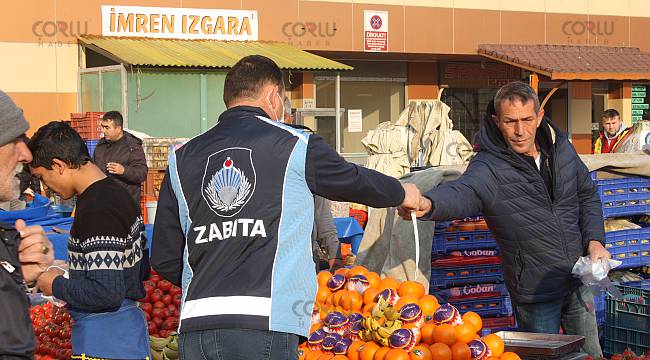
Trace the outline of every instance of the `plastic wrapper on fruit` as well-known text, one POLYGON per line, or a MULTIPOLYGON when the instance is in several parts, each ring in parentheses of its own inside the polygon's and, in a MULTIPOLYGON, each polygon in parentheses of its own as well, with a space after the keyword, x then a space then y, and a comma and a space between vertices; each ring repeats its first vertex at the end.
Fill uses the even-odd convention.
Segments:
POLYGON ((573 275, 580 278, 583 283, 588 286, 597 287, 607 290, 614 298, 620 299, 622 296, 620 292, 612 283, 607 276, 610 270, 621 265, 621 261, 609 259, 601 258, 594 262, 587 256, 583 256, 578 259, 572 270, 573 275))

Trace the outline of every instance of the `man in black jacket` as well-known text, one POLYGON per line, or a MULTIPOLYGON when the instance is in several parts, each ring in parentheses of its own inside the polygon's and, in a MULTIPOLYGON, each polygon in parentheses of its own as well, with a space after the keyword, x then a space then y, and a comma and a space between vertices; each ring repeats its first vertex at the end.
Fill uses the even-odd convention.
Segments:
POLYGON ((123 117, 118 111, 109 111, 103 115, 101 124, 104 134, 104 138, 99 141, 93 154, 93 162, 108 176, 114 179, 125 188, 134 200, 136 205, 139 207, 141 198, 141 183, 146 180, 148 169, 141 139, 123 130, 123 117))
POLYGON ((586 167, 564 133, 546 119, 533 88, 521 82, 513 82, 502 87, 495 96, 493 113, 485 117, 479 138, 479 152, 459 179, 442 185, 424 194, 417 215, 423 219, 442 220, 462 218, 482 213, 496 238, 501 252, 505 281, 511 296, 520 331, 558 333, 561 324, 566 333, 586 336, 585 351, 596 357, 601 354, 594 311, 593 296, 588 288, 571 275, 572 268, 579 257, 589 255, 592 260, 612 257, 604 247, 604 233, 602 209, 597 190, 586 167))
POLYGON ((183 288, 183 300, 179 330, 182 359, 297 359, 298 336, 308 336, 317 282, 312 254, 311 233, 314 222, 314 194, 335 200, 364 203, 374 207, 402 206, 415 210, 420 194, 414 184, 402 185, 395 179, 344 161, 319 135, 309 135, 280 123, 283 117, 284 89, 282 72, 273 61, 262 56, 247 56, 234 65, 225 78, 224 98, 227 108, 214 127, 170 153, 168 169, 160 191, 152 244, 152 266, 160 275, 183 288))
MULTIPOLYGON (((26 295, 27 283, 33 283, 53 260, 53 248, 40 226, 26 226, 24 221, 18 220, 14 225, 0 223, 0 360, 33 359, 35 347, 34 331, 30 320, 28 299, 26 295)), ((0 202, 17 199, 20 191, 20 182, 18 177, 24 165, 32 160, 32 156, 25 143, 25 133, 29 126, 24 117, 22 112, 4 92, 0 91, 0 202)))

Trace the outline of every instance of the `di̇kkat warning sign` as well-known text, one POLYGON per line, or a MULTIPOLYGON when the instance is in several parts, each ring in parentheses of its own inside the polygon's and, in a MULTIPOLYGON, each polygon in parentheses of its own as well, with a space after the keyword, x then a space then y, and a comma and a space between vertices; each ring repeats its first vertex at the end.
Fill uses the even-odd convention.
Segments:
POLYGON ((371 52, 387 52, 388 38, 388 11, 382 11, 364 10, 364 51, 371 52))

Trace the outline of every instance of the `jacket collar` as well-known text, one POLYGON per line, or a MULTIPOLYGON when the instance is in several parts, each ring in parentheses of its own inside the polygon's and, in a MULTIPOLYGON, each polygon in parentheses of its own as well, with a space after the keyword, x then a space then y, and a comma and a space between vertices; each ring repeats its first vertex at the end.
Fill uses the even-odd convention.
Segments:
POLYGON ((241 116, 239 115, 247 114, 251 116, 262 116, 268 119, 272 119, 262 108, 253 106, 244 105, 240 105, 228 109, 221 115, 224 119, 234 115, 241 116))

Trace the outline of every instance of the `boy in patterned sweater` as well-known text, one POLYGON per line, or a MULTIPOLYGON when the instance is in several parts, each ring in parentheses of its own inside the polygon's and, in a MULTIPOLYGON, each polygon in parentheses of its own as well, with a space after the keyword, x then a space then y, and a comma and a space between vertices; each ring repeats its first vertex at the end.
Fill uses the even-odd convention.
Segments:
POLYGON ((149 275, 149 253, 140 211, 129 194, 92 163, 85 144, 77 132, 64 122, 51 122, 38 130, 29 143, 33 158, 30 168, 32 174, 39 179, 50 189, 66 200, 77 195, 77 208, 68 243, 69 279, 58 269, 50 269, 39 277, 38 284, 43 293, 65 301, 74 320, 72 331, 73 358, 98 359, 144 359, 150 357, 146 322, 143 314, 134 301, 146 295, 142 283, 149 275))

